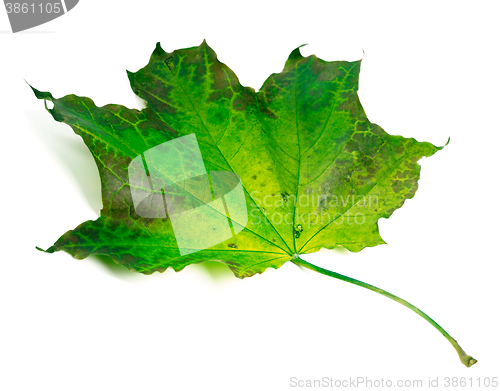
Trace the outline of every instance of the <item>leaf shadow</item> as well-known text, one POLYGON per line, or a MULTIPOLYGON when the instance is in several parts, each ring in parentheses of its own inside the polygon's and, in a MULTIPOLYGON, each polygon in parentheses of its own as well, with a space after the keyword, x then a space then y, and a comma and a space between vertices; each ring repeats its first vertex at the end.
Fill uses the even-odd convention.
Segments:
POLYGON ((192 265, 190 266, 207 275, 214 281, 219 281, 236 278, 233 273, 226 264, 216 261, 206 261, 201 263, 192 265))
POLYGON ((132 270, 130 270, 126 267, 115 262, 110 256, 103 254, 94 254, 89 256, 86 260, 97 263, 105 273, 110 275, 121 280, 132 281, 137 280, 141 278, 140 274, 132 270))
MULTIPOLYGON (((105 272, 105 273, 123 281, 131 282, 142 281, 146 276, 136 271, 128 269, 128 268, 115 262, 110 256, 103 254, 94 254, 89 256, 86 260, 93 262, 100 266, 100 270, 105 272)), ((221 262, 215 261, 206 261, 201 263, 189 265, 188 267, 197 272, 205 275, 215 282, 220 282, 224 280, 234 279, 234 275, 231 271, 228 266, 221 262)))
POLYGON ((71 129, 65 129, 69 126, 55 122, 51 116, 44 111, 36 111, 30 110, 25 117, 31 126, 29 127, 39 142, 48 153, 48 155, 56 160, 61 168, 71 177, 74 184, 78 186, 81 193, 92 210, 98 214, 102 207, 101 192, 101 186, 98 171, 93 157, 81 138, 75 134, 71 129))

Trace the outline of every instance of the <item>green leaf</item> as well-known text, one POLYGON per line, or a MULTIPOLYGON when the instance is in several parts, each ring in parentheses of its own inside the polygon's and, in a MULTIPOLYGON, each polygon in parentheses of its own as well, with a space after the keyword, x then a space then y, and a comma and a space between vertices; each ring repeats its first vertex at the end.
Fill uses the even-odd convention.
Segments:
POLYGON ((382 128, 368 120, 357 95, 361 61, 325 62, 313 56, 303 58, 298 48, 291 53, 281 74, 271 74, 257 94, 252 88, 241 86, 235 74, 224 64, 218 61, 215 53, 204 41, 200 46, 167 53, 157 44, 148 64, 136 73, 127 72, 132 90, 147 102, 147 107, 140 111, 112 104, 98 108, 90 98, 71 95, 56 99, 48 92, 33 90, 38 98, 54 102, 54 108, 48 110, 56 121, 67 123, 83 140, 95 158, 101 180, 103 208, 98 220, 85 222, 61 236, 47 252, 64 250, 80 260, 91 254, 105 254, 121 264, 147 274, 172 268, 179 271, 189 264, 213 260, 224 262, 240 278, 264 272, 267 267, 277 268, 288 261, 326 275, 370 289, 402 304, 428 321, 454 346, 462 362, 469 367, 475 363, 449 334, 427 315, 406 301, 379 288, 308 263, 298 256, 325 248, 343 247, 354 252, 384 243, 378 231, 378 219, 388 217, 416 192, 420 171, 419 160, 443 148, 409 138, 388 135, 382 128), (179 235, 178 215, 171 210, 195 211, 208 206, 205 214, 187 214, 181 226, 184 235, 179 235), (209 238, 217 238, 222 226, 227 235, 214 245, 201 246, 209 238), (138 204, 134 196, 137 192, 150 195, 138 204), (183 144, 186 148, 180 152, 171 146, 183 144), (200 155, 199 162, 189 158, 200 155))
POLYGON ((189 264, 209 260, 218 260, 227 264, 238 277, 247 277, 271 267, 277 268, 296 255, 339 246, 354 251, 384 243, 378 232, 377 219, 387 218, 409 198, 415 194, 420 168, 417 161, 424 156, 430 156, 441 148, 398 136, 391 136, 368 120, 357 95, 360 62, 325 62, 313 56, 303 58, 298 48, 291 53, 282 72, 269 77, 258 93, 240 84, 235 74, 224 64, 218 61, 215 53, 204 41, 200 46, 167 53, 157 44, 148 65, 135 73, 127 72, 133 91, 147 102, 147 107, 140 111, 113 104, 98 108, 91 99, 72 95, 57 99, 47 92, 34 91, 38 98, 53 101, 54 107, 49 110, 55 120, 68 124, 82 138, 94 157, 101 177, 103 209, 97 221, 88 221, 63 235, 47 252, 65 250, 80 260, 91 254, 107 254, 117 262, 143 273, 162 271, 171 265, 177 272, 189 264), (232 171, 239 175, 244 189, 249 218, 248 224, 238 235, 207 249, 181 256, 169 219, 150 219, 139 216, 134 211, 127 169, 133 159, 159 144, 195 133, 207 171, 232 171))

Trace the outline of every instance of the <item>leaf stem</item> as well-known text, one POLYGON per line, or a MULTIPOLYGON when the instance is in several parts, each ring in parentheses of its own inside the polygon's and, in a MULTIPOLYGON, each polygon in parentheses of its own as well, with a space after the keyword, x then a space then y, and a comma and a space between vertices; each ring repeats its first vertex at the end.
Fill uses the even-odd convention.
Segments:
POLYGON ((461 361, 466 367, 470 367, 478 361, 464 352, 455 339, 450 336, 442 327, 426 314, 419 309, 408 302, 386 291, 369 284, 363 282, 346 276, 320 267, 307 262, 295 255, 291 261, 295 264, 325 275, 344 281, 360 286, 378 293, 387 297, 403 305, 418 314, 433 326, 450 342, 457 352, 461 361))

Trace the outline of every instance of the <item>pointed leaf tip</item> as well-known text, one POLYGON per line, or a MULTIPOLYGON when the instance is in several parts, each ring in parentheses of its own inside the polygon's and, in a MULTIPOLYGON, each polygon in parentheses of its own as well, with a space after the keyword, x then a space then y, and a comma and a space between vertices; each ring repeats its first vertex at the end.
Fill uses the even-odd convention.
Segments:
POLYGON ((293 60, 303 58, 303 57, 300 52, 300 48, 307 45, 308 44, 303 44, 299 46, 291 52, 288 58, 288 60, 293 60))
POLYGON ((215 52, 208 44, 206 40, 207 39, 203 39, 203 40, 199 47, 200 49, 204 49, 212 53, 213 53, 213 55, 217 56, 215 52))
POLYGON ((27 83, 28 85, 32 90, 37 98, 40 99, 53 100, 53 97, 51 93, 50 92, 46 92, 40 91, 32 86, 28 83, 27 83))
POLYGON ((37 246, 35 248, 39 251, 47 253, 54 253, 56 250, 54 246, 49 247, 47 250, 45 250, 37 246))
POLYGON ((153 50, 153 55, 158 56, 160 56, 166 54, 166 53, 161 46, 160 42, 157 42, 156 45, 154 52, 153 50))
POLYGON ((446 143, 442 146, 436 147, 436 148, 438 151, 443 149, 450 143, 451 137, 449 137, 446 143))

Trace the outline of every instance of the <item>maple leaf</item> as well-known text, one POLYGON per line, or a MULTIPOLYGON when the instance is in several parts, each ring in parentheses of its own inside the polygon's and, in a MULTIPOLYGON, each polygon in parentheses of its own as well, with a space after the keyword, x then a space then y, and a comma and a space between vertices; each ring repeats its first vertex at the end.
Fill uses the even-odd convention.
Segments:
POLYGON ((241 85, 236 76, 204 41, 200 46, 166 53, 158 43, 148 64, 136 73, 127 72, 132 90, 148 104, 141 111, 114 104, 97 107, 91 99, 72 95, 57 99, 48 92, 33 90, 38 98, 54 102, 54 107, 48 110, 56 121, 67 123, 82 138, 94 157, 101 179, 103 209, 98 220, 85 222, 61 236, 46 252, 64 250, 80 260, 91 254, 106 254, 118 263, 146 274, 172 267, 178 272, 190 264, 210 260, 223 261, 240 279, 262 272, 269 267, 278 268, 287 261, 374 290, 403 304, 428 320, 455 346, 463 363, 468 366, 475 363, 437 323, 407 302, 378 288, 318 267, 300 259, 299 255, 340 246, 354 252, 384 243, 378 231, 378 219, 388 217, 416 192, 420 172, 419 159, 430 156, 442 148, 410 138, 389 135, 382 128, 368 120, 357 95, 361 60, 326 62, 314 56, 303 58, 298 47, 291 53, 282 72, 269 77, 258 92, 241 85))

